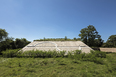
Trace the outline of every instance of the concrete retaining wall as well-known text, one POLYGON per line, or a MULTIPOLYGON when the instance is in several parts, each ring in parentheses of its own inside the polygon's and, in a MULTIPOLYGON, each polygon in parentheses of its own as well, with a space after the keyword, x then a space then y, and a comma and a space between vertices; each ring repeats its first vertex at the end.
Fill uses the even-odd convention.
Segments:
POLYGON ((116 48, 100 48, 100 51, 109 52, 116 52, 116 48))

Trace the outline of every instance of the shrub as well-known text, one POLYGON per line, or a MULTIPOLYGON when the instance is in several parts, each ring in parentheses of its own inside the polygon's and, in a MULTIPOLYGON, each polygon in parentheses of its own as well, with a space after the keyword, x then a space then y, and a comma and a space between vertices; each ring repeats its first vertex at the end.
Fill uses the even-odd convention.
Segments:
POLYGON ((83 53, 79 50, 74 50, 76 51, 68 52, 67 56, 70 58, 74 59, 78 59, 82 58, 82 54, 80 53, 83 53))
POLYGON ((19 49, 9 49, 11 50, 2 51, 2 56, 5 57, 9 58, 10 57, 16 57, 17 55, 17 51, 18 53, 19 49))
POLYGON ((75 60, 75 58, 72 62, 77 64, 81 64, 82 63, 78 60, 75 60))
POLYGON ((91 51, 91 53, 97 57, 104 58, 106 58, 106 53, 105 52, 97 51, 91 51))
POLYGON ((96 60, 94 60, 94 63, 100 64, 104 64, 104 63, 103 59, 99 58, 96 58, 96 60))
POLYGON ((81 50, 76 50, 72 52, 75 54, 73 55, 78 55, 82 53, 81 50))
POLYGON ((104 64, 104 62, 102 58, 106 58, 106 53, 99 51, 91 51, 91 53, 81 53, 81 51, 77 50, 72 52, 75 54, 73 54, 70 52, 68 52, 68 57, 75 60, 88 61, 93 62, 99 64, 104 64))
MULTIPOLYGON (((64 57, 66 52, 67 51, 54 51, 56 50, 52 51, 45 51, 39 50, 33 51, 35 50, 28 51, 22 52, 24 51, 19 51, 19 49, 15 49, 13 50, 8 50, 1 52, 3 53, 3 57, 40 57, 45 58, 45 57, 49 58, 60 57, 64 57)), ((91 51, 91 53, 85 54, 87 53, 83 53, 79 50, 74 50, 76 51, 68 52, 66 56, 67 56, 72 59, 85 61, 89 61, 94 62, 98 64, 103 64, 103 60, 100 58, 106 58, 106 53, 105 52, 97 51, 91 51)))
POLYGON ((23 52, 21 51, 17 53, 17 57, 41 57, 45 58, 46 57, 50 58, 50 57, 54 58, 52 57, 64 57, 65 51, 59 51, 61 52, 57 51, 53 50, 55 51, 47 51, 35 50, 37 51, 31 50, 33 51, 27 51, 23 52))

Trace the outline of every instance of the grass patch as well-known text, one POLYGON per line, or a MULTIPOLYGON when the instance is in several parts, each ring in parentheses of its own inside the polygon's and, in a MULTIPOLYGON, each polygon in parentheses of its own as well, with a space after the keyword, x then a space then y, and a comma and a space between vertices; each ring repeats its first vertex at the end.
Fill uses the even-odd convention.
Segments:
MULTIPOLYGON (((54 53, 49 54, 51 57, 41 57, 35 56, 37 57, 32 57, 33 53, 34 55, 35 53, 29 52, 30 53, 29 55, 26 51, 26 54, 24 54, 29 56, 27 57, 25 57, 23 56, 19 58, 19 56, 14 57, 10 58, 0 57, 0 77, 14 77, 12 76, 19 77, 115 77, 116 75, 116 53, 107 53, 96 51, 90 51, 92 52, 88 54, 82 53, 80 52, 82 51, 74 51, 72 55, 70 51, 67 56, 64 56, 64 55, 56 57, 57 56, 52 56, 54 53)), ((36 52, 36 56, 37 54, 40 55, 45 56, 46 54, 48 55, 46 51, 44 55, 42 51, 37 51, 41 54, 39 54, 36 52)), ((55 55, 57 53, 55 52, 54 52, 55 55)), ((21 53, 20 54, 21 56, 21 53)))
POLYGON ((76 77, 94 77, 92 76, 97 77, 115 77, 116 75, 116 63, 115 65, 116 61, 116 56, 112 56, 115 54, 106 54, 107 57, 105 58, 103 58, 104 64, 98 64, 93 62, 80 60, 68 58, 64 57, 65 58, 60 57, 54 58, 11 58, 7 61, 2 62, 4 63, 0 63, 0 77, 10 76, 13 77, 13 76, 17 77, 21 76, 22 77, 32 77, 30 76, 37 77, 73 77, 71 76, 76 77))

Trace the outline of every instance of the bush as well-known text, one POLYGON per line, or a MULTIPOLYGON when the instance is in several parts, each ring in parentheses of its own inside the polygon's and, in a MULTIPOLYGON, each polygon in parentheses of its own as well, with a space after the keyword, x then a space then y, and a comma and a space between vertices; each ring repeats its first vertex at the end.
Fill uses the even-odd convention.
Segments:
POLYGON ((49 58, 53 57, 51 58, 56 57, 64 57, 65 53, 65 51, 59 51, 61 52, 57 51, 53 50, 55 51, 47 51, 35 50, 37 51, 31 50, 33 51, 29 51, 21 52, 21 51, 17 53, 17 57, 41 57, 45 58, 45 57, 49 58))
POLYGON ((74 55, 77 55, 82 53, 81 50, 75 50, 74 53, 74 55))
POLYGON ((106 58, 106 53, 105 52, 97 51, 91 51, 91 53, 86 53, 88 54, 84 53, 80 53, 82 52, 77 50, 72 52, 74 53, 73 55, 70 51, 68 54, 68 57, 75 60, 88 61, 93 62, 99 64, 104 64, 104 62, 102 58, 106 58))
POLYGON ((16 57, 17 55, 17 51, 18 53, 19 49, 12 49, 8 50, 8 48, 6 51, 2 51, 2 56, 5 57, 9 58, 10 57, 16 57))
POLYGON ((74 50, 76 51, 68 52, 67 56, 70 58, 75 59, 81 59, 82 58, 82 54, 80 53, 83 53, 79 50, 74 50))
MULTIPOLYGON (((35 50, 28 51, 22 52, 24 51, 19 51, 19 49, 16 49, 12 50, 8 50, 1 52, 3 53, 3 57, 40 57, 45 58, 45 57, 49 58, 60 57, 64 57, 65 55, 65 52, 67 51, 54 51, 56 50, 52 51, 45 51, 39 50, 33 51, 35 50)), ((89 61, 99 64, 103 64, 104 62, 102 58, 106 58, 106 53, 105 52, 97 51, 91 51, 91 53, 85 54, 87 53, 83 53, 79 50, 74 50, 76 51, 68 52, 69 53, 65 56, 67 56, 70 58, 76 60, 74 61, 78 60, 85 61, 89 61)))
POLYGON ((92 54, 96 56, 94 57, 106 58, 106 53, 105 52, 97 51, 91 51, 92 54))
POLYGON ((104 64, 104 63, 103 59, 99 58, 96 58, 96 60, 94 60, 94 63, 100 64, 104 64))

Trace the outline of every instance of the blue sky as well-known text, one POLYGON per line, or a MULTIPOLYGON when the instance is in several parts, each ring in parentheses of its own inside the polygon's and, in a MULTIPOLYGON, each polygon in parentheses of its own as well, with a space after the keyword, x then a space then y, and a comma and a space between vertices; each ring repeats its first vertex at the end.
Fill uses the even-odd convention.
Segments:
POLYGON ((32 41, 36 39, 49 38, 63 38, 66 36, 71 39, 75 37, 78 38, 79 38, 80 30, 88 26, 88 25, 92 25, 96 28, 100 35, 101 35, 102 39, 106 41, 110 35, 115 35, 116 33, 116 0, 0 0, 0 28, 4 29, 9 33, 9 37, 20 38, 25 38, 30 41, 32 41))

